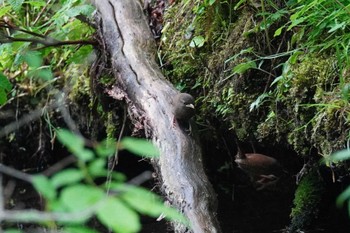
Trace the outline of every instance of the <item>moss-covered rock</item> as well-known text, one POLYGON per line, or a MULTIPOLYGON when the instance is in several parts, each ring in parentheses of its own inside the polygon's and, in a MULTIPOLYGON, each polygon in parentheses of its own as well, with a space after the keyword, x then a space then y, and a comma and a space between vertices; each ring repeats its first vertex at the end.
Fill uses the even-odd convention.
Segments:
POLYGON ((293 202, 294 206, 291 213, 291 223, 289 227, 288 232, 297 232, 307 229, 314 220, 317 219, 319 211, 319 207, 324 190, 324 186, 323 181, 320 176, 316 168, 315 168, 307 174, 301 181, 295 193, 295 197, 293 202))

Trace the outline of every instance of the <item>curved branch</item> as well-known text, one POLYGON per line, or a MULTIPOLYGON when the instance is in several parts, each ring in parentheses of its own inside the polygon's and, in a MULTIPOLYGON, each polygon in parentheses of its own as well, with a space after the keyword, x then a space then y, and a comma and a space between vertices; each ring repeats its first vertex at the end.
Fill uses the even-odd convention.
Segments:
MULTIPOLYGON (((169 81, 164 78, 155 60, 156 51, 154 45, 154 40, 147 23, 140 4, 138 0, 101 0, 95 2, 100 18, 100 36, 106 46, 107 52, 109 54, 116 80, 112 89, 108 91, 109 95, 118 100, 124 100, 128 105, 129 114, 133 121, 137 123, 136 129, 143 129, 145 133, 160 149, 161 155, 157 163, 162 181, 162 188, 169 202, 185 214, 192 224, 192 232, 199 233, 210 233, 221 232, 216 216, 216 195, 203 169, 201 149, 198 142, 195 138, 197 131, 189 135, 178 126, 173 127, 172 123, 173 113, 172 99, 178 92, 169 81)), ((174 225, 176 232, 188 232, 184 226, 174 225)))

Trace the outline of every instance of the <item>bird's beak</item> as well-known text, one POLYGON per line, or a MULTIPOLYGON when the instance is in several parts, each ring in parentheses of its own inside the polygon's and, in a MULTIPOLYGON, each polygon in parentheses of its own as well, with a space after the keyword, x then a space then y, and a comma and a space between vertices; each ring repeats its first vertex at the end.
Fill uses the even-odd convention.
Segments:
POLYGON ((185 105, 186 107, 194 109, 195 108, 193 104, 189 104, 185 105))

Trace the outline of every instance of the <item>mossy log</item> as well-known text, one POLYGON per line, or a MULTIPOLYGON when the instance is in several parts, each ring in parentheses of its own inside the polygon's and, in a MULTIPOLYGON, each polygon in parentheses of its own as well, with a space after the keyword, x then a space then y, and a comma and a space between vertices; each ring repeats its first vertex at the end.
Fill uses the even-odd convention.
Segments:
MULTIPOLYGON (((110 60, 116 81, 112 89, 108 90, 108 94, 117 100, 123 100, 127 102, 129 115, 138 130, 144 130, 146 136, 150 138, 160 148, 161 156, 156 163, 162 183, 162 190, 171 204, 186 215, 190 221, 192 232, 199 233, 210 233, 221 232, 216 216, 216 195, 203 169, 201 150, 200 146, 195 138, 196 132, 192 132, 190 136, 178 126, 173 126, 172 97, 176 95, 177 91, 170 82, 164 78, 155 60, 156 51, 153 37, 148 26, 139 1, 135 0, 101 0, 94 3, 98 11, 100 35, 107 53, 110 54, 110 60)), ((190 232, 182 224, 174 224, 175 232, 190 232)))

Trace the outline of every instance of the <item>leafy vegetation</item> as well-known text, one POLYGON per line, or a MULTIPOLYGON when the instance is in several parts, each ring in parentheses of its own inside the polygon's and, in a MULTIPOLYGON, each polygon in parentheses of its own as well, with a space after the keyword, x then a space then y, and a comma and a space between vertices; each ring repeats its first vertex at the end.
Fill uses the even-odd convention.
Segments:
POLYGON ((318 207, 321 202, 322 195, 324 191, 323 183, 316 169, 314 169, 311 171, 303 178, 298 187, 295 193, 294 207, 291 213, 291 217, 292 219, 291 224, 289 228, 290 232, 294 232, 299 229, 304 229, 309 226, 315 220, 318 215, 319 210, 318 207))
MULTIPOLYGON (((72 154, 76 157, 76 164, 48 176, 41 174, 36 175, 22 174, 23 179, 32 183, 45 200, 44 211, 29 210, 19 210, 12 221, 35 223, 51 229, 56 229, 69 233, 86 232, 97 233, 96 229, 88 227, 94 220, 115 232, 129 233, 141 231, 140 214, 155 217, 162 215, 166 218, 188 225, 187 220, 175 210, 164 205, 162 199, 157 195, 135 184, 128 183, 124 175, 109 169, 107 163, 119 150, 127 150, 137 155, 152 158, 159 156, 159 152, 150 142, 140 139, 125 137, 118 142, 113 139, 118 133, 120 126, 114 123, 116 115, 101 105, 97 96, 91 96, 91 90, 95 88, 86 76, 95 56, 93 46, 97 44, 93 39, 94 30, 91 25, 94 9, 86 0, 36 1, 23 1, 0 1, 0 110, 9 115, 2 115, 0 134, 2 151, 20 156, 5 160, 12 162, 11 166, 27 169, 28 163, 35 158, 36 171, 44 169, 37 164, 45 167, 52 156, 53 150, 59 148, 57 140, 72 154), (107 133, 107 139, 98 143, 96 137, 104 138, 107 133), (93 140, 88 140, 81 135, 92 135, 93 140), (97 115, 106 122, 95 121, 97 115), (100 125, 107 125, 96 131, 100 125), (63 125, 71 130, 61 129, 63 125), (16 118, 11 114, 16 111, 16 118)), ((101 85, 108 85, 108 77, 104 76, 101 85)), ((21 232, 20 230, 6 229, 6 233, 21 232)))
MULTIPOLYGON (((187 91, 197 96, 197 101, 200 108, 197 118, 203 133, 208 132, 212 138, 212 128, 220 122, 221 133, 227 135, 226 132, 234 131, 242 141, 254 140, 269 148, 275 145, 291 148, 307 161, 314 156, 328 157, 335 151, 342 150, 349 141, 350 118, 349 97, 349 36, 350 29, 349 2, 344 0, 328 1, 324 0, 286 1, 217 1, 213 4, 209 4, 205 1, 195 1, 192 5, 187 1, 183 1, 169 10, 166 21, 170 26, 164 30, 161 51, 164 56, 162 62, 171 64, 168 71, 170 79, 187 91), (193 47, 190 42, 199 38, 204 40, 201 46, 193 47)), ((317 185, 323 182, 310 175, 301 182, 295 194, 295 206, 292 211, 294 227, 301 229, 308 224, 302 216, 316 214, 322 192, 317 185), (308 201, 312 197, 312 208, 307 210, 300 207, 308 201)), ((233 140, 228 136, 224 136, 227 141, 233 140)))
MULTIPOLYGON (((312 148, 317 148, 317 154, 327 158, 334 151, 344 148, 345 143, 349 141, 349 30, 350 22, 348 1, 343 0, 329 1, 325 0, 257 1, 198 0, 194 1, 181 1, 169 8, 165 17, 159 57, 165 72, 181 91, 187 91, 198 97, 198 121, 203 129, 211 129, 211 124, 218 119, 222 127, 228 131, 234 130, 240 139, 254 138, 264 145, 279 144, 293 149, 301 156, 308 159, 312 148)), ((65 225, 64 222, 72 222, 71 218, 58 221, 69 232, 95 232, 76 223, 85 222, 93 216, 116 232, 137 232, 140 228, 138 213, 156 216, 162 211, 173 211, 163 208, 158 197, 141 188, 125 184, 122 174, 114 173, 109 187, 95 183, 96 178, 105 178, 108 174, 105 168, 107 159, 118 149, 129 149, 135 153, 140 153, 140 149, 145 147, 144 142, 126 138, 118 145, 111 139, 117 134, 119 125, 115 122, 115 112, 108 111, 110 106, 103 106, 98 102, 101 96, 90 96, 91 89, 95 88, 86 77, 88 64, 92 63, 94 42, 93 37, 94 30, 90 25, 93 7, 83 0, 40 1, 0 1, 0 110, 21 109, 13 119, 6 119, 3 124, 38 109, 42 120, 39 125, 29 126, 30 130, 40 128, 40 133, 37 137, 39 142, 44 141, 42 135, 48 132, 50 139, 38 145, 39 151, 52 146, 56 135, 63 145, 80 160, 76 167, 64 170, 50 177, 38 176, 34 178, 35 186, 47 200, 47 211, 76 215, 76 211, 88 207, 88 211, 78 217, 73 225, 65 225), (62 97, 67 102, 74 100, 79 104, 75 109, 89 108, 90 115, 77 112, 77 125, 69 126, 73 131, 77 128, 101 138, 101 133, 93 130, 101 125, 93 120, 93 115, 100 115, 103 119, 109 140, 87 146, 83 138, 64 130, 57 130, 62 123, 54 119, 55 112, 47 110, 60 106, 62 97), (106 217, 111 214, 117 218, 121 213, 115 210, 121 208, 133 225, 118 221, 112 222, 106 217), (110 196, 103 195, 107 190, 111 192, 110 196), (88 193, 83 199, 78 194, 88 193), (154 209, 147 206, 154 202, 154 209), (142 202, 144 196, 148 201, 142 202)), ((304 225, 302 215, 317 213, 318 194, 317 185, 318 180, 310 175, 301 182, 297 191, 292 212, 293 219, 300 221, 299 227, 304 225), (302 207, 311 196, 314 201, 311 213, 302 207)), ((6 136, 6 142, 18 145, 26 131, 8 133, 5 128, 0 130, 0 136, 6 136)), ((349 199, 348 190, 338 198, 338 204, 343 204, 349 199)), ((107 86, 110 82, 109 76, 104 73, 100 85, 107 86)), ((154 154, 153 148, 148 150, 147 156, 154 154)), ((211 138, 213 130, 202 130, 203 134, 210 131, 211 138)), ((52 222, 47 220, 46 225, 51 226, 52 222)), ((27 157, 37 157, 29 153, 27 157)), ((182 218, 175 214, 174 219, 182 218)))
POLYGON ((192 5, 185 2, 170 10, 168 17, 177 21, 166 22, 173 28, 184 30, 171 31, 165 30, 162 41, 165 60, 173 65, 169 73, 172 79, 188 91, 199 94, 206 93, 198 100, 201 104, 201 115, 204 121, 209 117, 221 118, 237 131, 244 132, 241 136, 245 138, 253 136, 262 140, 276 139, 280 142, 291 145, 300 155, 306 155, 310 152, 309 148, 316 147, 323 156, 328 156, 335 150, 342 148, 348 136, 346 132, 348 107, 347 101, 337 93, 347 93, 348 73, 348 35, 349 27, 348 6, 346 1, 309 1, 291 1, 277 4, 271 1, 255 3, 244 1, 233 2, 217 1, 212 4, 196 2, 192 5), (197 41, 199 36, 205 40, 204 45, 191 48, 191 39, 197 41), (189 26, 183 24, 179 25, 183 20, 194 23, 189 26), (190 27, 192 33, 189 37, 183 35, 190 27), (322 132, 335 131, 333 133, 322 137, 322 132), (192 10, 192 14, 181 14, 192 10), (211 27, 204 22, 212 22, 211 27), (188 63, 190 68, 186 69, 188 63))
MULTIPOLYGON (((347 149, 341 150, 336 152, 329 157, 323 160, 323 162, 330 166, 333 164, 340 164, 345 162, 350 159, 350 152, 348 147, 347 149)), ((339 196, 337 199, 336 203, 338 207, 339 208, 343 207, 346 202, 347 204, 349 217, 350 215, 350 186, 348 186, 339 196)))
MULTIPOLYGON (((85 223, 95 215, 102 224, 116 232, 124 233, 127 232, 138 232, 141 228, 140 220, 137 212, 154 217, 158 217, 163 214, 169 219, 179 221, 187 225, 185 218, 172 208, 165 206, 160 198, 146 189, 125 183, 125 180, 122 174, 113 171, 109 172, 106 167, 108 158, 115 155, 116 142, 111 141, 104 143, 99 143, 94 145, 94 150, 85 148, 83 139, 69 131, 61 129, 57 133, 58 138, 78 159, 77 168, 65 169, 55 174, 50 178, 40 175, 33 176, 33 182, 36 188, 43 196, 46 200, 47 211, 58 214, 57 219, 53 219, 62 227, 64 232, 69 232, 72 225, 77 230, 83 231, 87 227, 81 227, 81 223, 85 223), (103 182, 102 185, 94 182, 99 179, 108 180, 108 176, 112 177, 107 184, 103 182)), ((124 138, 120 143, 120 147, 134 152, 141 157, 146 154, 153 157, 160 155, 151 143, 144 140, 129 138, 124 138)))
POLYGON ((31 95, 36 95, 45 93, 42 89, 51 90, 63 80, 67 78, 63 70, 72 69, 81 70, 81 64, 85 63, 92 52, 92 47, 93 41, 81 39, 91 37, 93 30, 88 24, 77 19, 76 16, 85 17, 86 21, 91 16, 94 8, 80 0, 70 0, 61 2, 49 1, 2 1, 1 6, 0 17, 2 20, 0 26, 1 30, 0 35, 0 52, 1 56, 0 63, 0 70, 2 70, 0 93, 2 105, 6 104, 9 95, 18 96, 28 93, 31 95), (4 75, 12 84, 18 84, 12 88, 9 84, 6 84, 3 77, 4 75))

